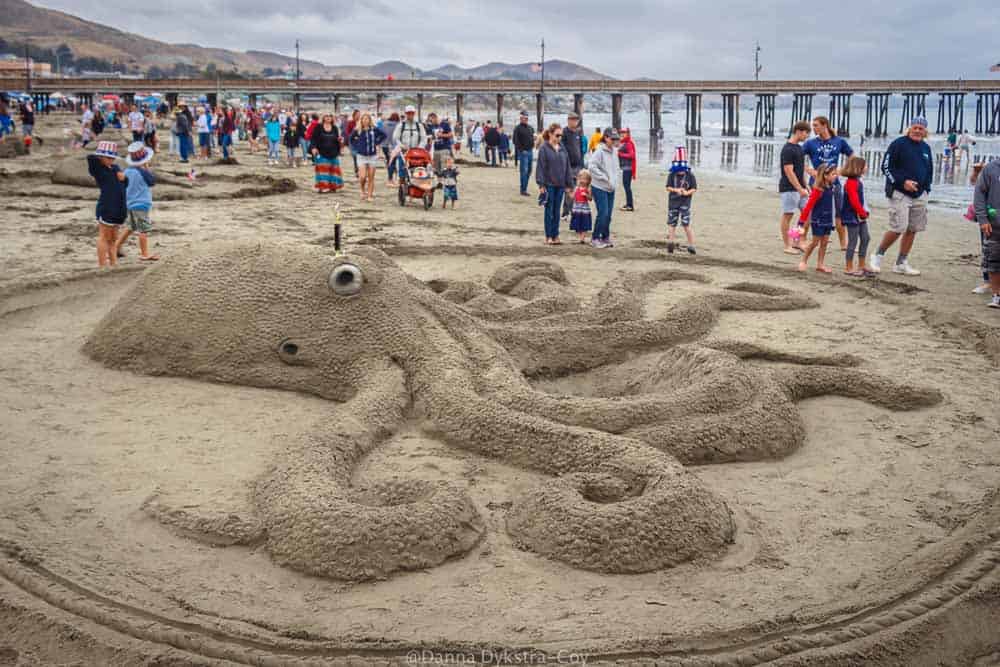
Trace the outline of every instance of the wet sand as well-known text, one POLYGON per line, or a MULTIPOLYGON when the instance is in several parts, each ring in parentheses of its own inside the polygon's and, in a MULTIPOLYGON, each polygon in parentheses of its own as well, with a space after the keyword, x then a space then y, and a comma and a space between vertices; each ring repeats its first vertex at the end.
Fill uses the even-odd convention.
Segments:
MULTIPOLYGON (((790 664, 990 664, 1000 649, 996 635, 1000 515, 996 492, 1000 420, 982 388, 1000 386, 1000 320, 971 289, 979 278, 976 228, 950 212, 934 211, 911 257, 924 276, 867 281, 797 272, 777 239, 777 194, 704 177, 692 211, 699 255, 665 255, 663 176, 646 169, 636 186, 637 212, 613 215, 615 249, 595 250, 570 243, 552 249, 541 244, 541 211, 534 198, 517 196, 517 170, 460 165, 458 209, 399 208, 380 171, 375 204, 360 204, 354 179, 335 196, 312 193, 310 168, 272 168, 238 148, 238 166, 195 166, 205 187, 181 188, 154 209, 153 249, 163 256, 217 239, 282 239, 332 246, 332 202, 344 202, 345 245, 378 244, 415 278, 486 281, 499 266, 523 256, 558 261, 581 300, 591 298, 616 272, 674 266, 700 273, 715 286, 750 280, 807 293, 822 304, 818 310, 723 314, 712 335, 808 354, 853 354, 865 360, 858 373, 874 372, 945 393, 941 405, 900 414, 847 398, 821 397, 801 402, 806 445, 784 459, 694 467, 696 475, 734 509, 737 542, 720 556, 641 575, 610 575, 578 570, 515 548, 505 529, 507 511, 538 474, 451 448, 414 427, 402 431, 364 460, 354 477, 366 483, 397 477, 459 482, 487 522, 486 537, 463 558, 384 581, 348 583, 303 576, 274 564, 263 549, 208 546, 171 531, 138 510, 150 494, 165 493, 187 505, 238 512, 249 487, 287 442, 306 434, 317 418, 343 409, 313 396, 139 375, 104 368, 79 353, 84 339, 144 268, 132 243, 120 270, 97 275, 92 217, 96 190, 50 184, 52 140, 37 155, 1 163, 0 196, 9 222, 0 228, 3 364, 0 465, 0 629, 0 655, 21 666, 80 660, 88 664, 132 664, 156 651, 167 664, 240 664, 268 653, 277 664, 406 663, 409 650, 429 651, 428 661, 506 647, 607 661, 678 664, 756 664, 768 656, 790 664), (231 200, 235 177, 290 177, 299 188, 292 192, 231 200), (77 637, 53 642, 70 627, 77 637)), ((679 300, 706 290, 701 283, 681 281, 655 288, 646 299, 646 318, 660 317, 679 300)), ((588 395, 596 372, 535 384, 554 393, 588 395)), ((873 195, 873 237, 885 230, 885 208, 873 195)), ((155 168, 182 172, 167 156, 155 168)), ((830 264, 840 269, 843 257, 833 250, 830 264)))

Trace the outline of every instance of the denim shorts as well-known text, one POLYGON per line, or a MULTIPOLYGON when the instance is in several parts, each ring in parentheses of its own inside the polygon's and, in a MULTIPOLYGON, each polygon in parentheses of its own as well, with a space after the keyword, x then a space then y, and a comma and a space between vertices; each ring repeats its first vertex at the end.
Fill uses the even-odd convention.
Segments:
POLYGON ((206 147, 210 146, 211 142, 211 134, 203 132, 199 134, 199 147, 206 147))
POLYGON ((997 227, 994 227, 994 234, 986 242, 983 247, 983 270, 991 274, 1000 274, 1000 237, 997 236, 997 227))
POLYGON ((814 237, 825 237, 830 235, 834 229, 833 225, 829 225, 822 223, 810 223, 811 230, 814 237))

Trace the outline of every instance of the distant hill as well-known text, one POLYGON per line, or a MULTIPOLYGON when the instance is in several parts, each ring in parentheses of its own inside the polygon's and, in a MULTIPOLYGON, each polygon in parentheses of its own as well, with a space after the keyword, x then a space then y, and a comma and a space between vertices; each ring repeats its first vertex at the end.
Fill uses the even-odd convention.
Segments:
MULTIPOLYGON (((56 51, 61 53, 60 63, 83 69, 108 70, 113 66, 116 71, 164 76, 198 76, 207 70, 228 73, 236 71, 244 75, 279 75, 294 68, 295 58, 277 53, 253 50, 243 52, 188 44, 169 44, 79 18, 70 14, 33 5, 23 0, 0 0, 0 51, 21 48, 28 41, 36 60, 55 62, 56 51)), ((404 62, 391 60, 371 65, 329 66, 316 61, 303 59, 299 62, 303 76, 338 78, 412 78, 458 79, 473 78, 496 79, 536 79, 540 75, 532 71, 532 63, 513 64, 497 62, 471 68, 447 65, 426 72, 404 62)), ((605 75, 567 61, 551 60, 546 62, 546 79, 610 79, 605 75)))

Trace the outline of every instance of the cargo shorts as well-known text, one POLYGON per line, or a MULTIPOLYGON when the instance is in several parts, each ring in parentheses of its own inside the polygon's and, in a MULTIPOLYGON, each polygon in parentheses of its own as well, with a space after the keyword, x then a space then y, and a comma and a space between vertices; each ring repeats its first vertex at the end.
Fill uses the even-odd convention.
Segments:
POLYGON ((891 232, 902 234, 908 231, 915 232, 921 232, 926 230, 927 222, 927 207, 928 193, 923 193, 920 197, 914 198, 894 190, 889 201, 888 216, 888 225, 891 232))
POLYGON ((150 214, 148 210, 135 209, 128 211, 128 217, 127 221, 130 229, 135 232, 142 233, 146 233, 152 230, 152 224, 150 218, 150 214))

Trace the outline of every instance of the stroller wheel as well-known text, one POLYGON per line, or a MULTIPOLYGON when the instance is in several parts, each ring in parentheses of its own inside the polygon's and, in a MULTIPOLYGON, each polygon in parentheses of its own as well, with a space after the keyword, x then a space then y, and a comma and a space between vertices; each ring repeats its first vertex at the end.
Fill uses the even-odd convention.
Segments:
POLYGON ((401 183, 399 187, 397 192, 398 196, 398 202, 400 206, 405 206, 407 197, 406 186, 401 183))

